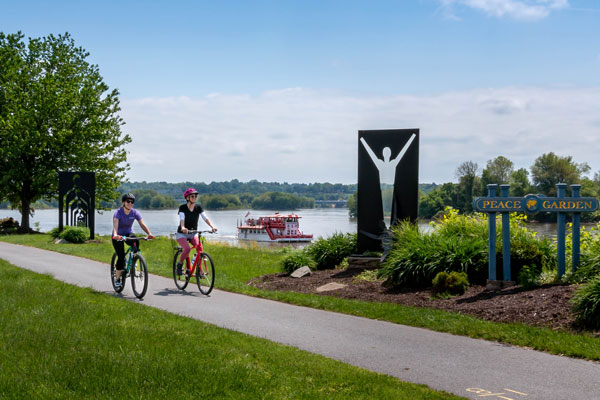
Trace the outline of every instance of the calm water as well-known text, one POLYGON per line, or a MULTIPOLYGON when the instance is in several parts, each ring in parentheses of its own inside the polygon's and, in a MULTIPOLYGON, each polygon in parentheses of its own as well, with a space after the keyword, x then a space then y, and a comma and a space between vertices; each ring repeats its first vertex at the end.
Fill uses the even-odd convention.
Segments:
MULTIPOLYGON (((304 233, 313 234, 315 238, 322 237, 327 237, 337 232, 345 233, 350 232, 356 232, 356 220, 349 217, 347 208, 319 208, 315 209, 305 209, 294 212, 301 216, 300 223, 300 228, 304 233)), ((212 239, 237 243, 237 225, 245 216, 248 210, 226 210, 224 211, 206 211, 209 217, 218 230, 217 234, 209 236, 212 239)), ((175 232, 178 223, 177 210, 139 210, 145 222, 155 235, 167 235, 175 232)), ((34 229, 39 227, 39 231, 46 232, 58 225, 58 209, 49 209, 47 210, 37 210, 29 223, 34 229)), ((96 214, 96 233, 102 235, 110 235, 112 230, 112 218, 114 210, 106 211, 101 214, 96 214)), ((19 221, 21 217, 19 212, 15 210, 0 210, 0 218, 11 217, 19 221)), ((259 211, 252 210, 250 216, 257 217, 274 213, 269 210, 259 211)), ((210 229, 200 217, 199 229, 210 229)), ((134 223, 134 232, 142 234, 143 232, 137 223, 134 223)), ((281 210, 281 214, 287 213, 281 210)))
MULTIPOLYGON (((356 219, 348 217, 348 208, 319 208, 299 210, 295 212, 302 217, 300 221, 300 228, 304 233, 313 234, 315 238, 322 237, 328 237, 337 232, 346 233, 355 233, 357 229, 356 219)), ((218 230, 217 234, 209 238, 238 244, 236 237, 238 221, 241 221, 248 210, 226 210, 224 211, 208 211, 207 214, 218 230)), ((155 235, 167 235, 174 232, 178 224, 176 210, 140 210, 145 222, 155 235)), ((36 211, 31 220, 31 226, 43 232, 47 232, 58 225, 58 209, 49 209, 36 211)), ((96 214, 96 233, 102 235, 110 235, 112 228, 112 221, 113 211, 96 214)), ((532 223, 527 227, 545 236, 556 237, 556 223, 532 223)), ((20 221, 20 212, 13 210, 0 210, 0 218, 12 217, 20 221)), ((250 215, 256 217, 273 213, 275 211, 251 211, 250 215)), ((199 229, 208 229, 207 225, 200 218, 199 229)), ((139 233, 143 233, 136 222, 133 229, 139 233)), ((420 228, 428 230, 428 223, 421 223, 420 228)))

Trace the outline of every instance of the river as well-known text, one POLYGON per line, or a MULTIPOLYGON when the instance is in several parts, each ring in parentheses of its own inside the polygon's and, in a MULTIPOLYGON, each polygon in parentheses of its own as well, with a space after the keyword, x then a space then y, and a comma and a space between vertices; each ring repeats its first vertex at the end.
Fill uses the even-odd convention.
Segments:
MULTIPOLYGON (((300 228, 304 233, 313 234, 315 239, 321 237, 328 237, 337 232, 344 233, 355 233, 357 229, 356 219, 348 217, 348 208, 316 208, 293 211, 301 216, 300 228)), ((207 211, 208 216, 219 231, 210 238, 238 245, 236 237, 238 221, 242 220, 248 210, 224 210, 220 211, 207 211)), ((167 235, 174 232, 178 223, 176 210, 139 210, 145 221, 155 235, 167 235)), ((58 225, 58 209, 46 209, 36 211, 30 222, 32 227, 42 232, 46 232, 58 225)), ((114 210, 102 212, 96 215, 96 234, 107 235, 111 233, 114 210)), ((544 236, 552 237, 556 236, 556 224, 550 223, 531 223, 528 227, 544 236)), ((20 213, 15 210, 0 209, 0 218, 12 217, 20 222, 20 213)), ((273 213, 273 210, 252 210, 250 215, 256 217, 273 213)), ((208 229, 207 225, 200 219, 199 229, 208 229)), ((423 221, 419 226, 424 230, 428 230, 428 224, 423 221)), ((135 231, 143 234, 138 224, 134 224, 135 231)))
MULTIPOLYGON (((356 219, 349 217, 347 208, 316 208, 293 211, 300 216, 300 228, 304 233, 313 234, 315 239, 319 237, 327 237, 337 232, 345 233, 349 232, 356 233, 357 226, 356 219)), ((218 229, 217 233, 209 238, 236 244, 237 224, 247 215, 248 210, 224 210, 220 211, 207 211, 207 215, 218 229)), ((154 235, 167 235, 174 232, 178 224, 177 210, 138 210, 154 235)), ((47 232, 58 225, 58 209, 46 209, 36 211, 30 222, 32 227, 42 232, 47 232)), ((95 232, 100 235, 110 235, 112 228, 112 218, 114 210, 96 214, 95 232)), ((4 210, 0 211, 0 218, 12 217, 20 222, 21 215, 17 210, 4 210)), ((250 216, 257 217, 274 213, 272 210, 250 210, 250 216)), ((208 229, 207 225, 200 218, 199 229, 208 229)), ((134 226, 135 233, 144 233, 136 222, 134 226)), ((280 211, 282 215, 288 212, 280 211)))

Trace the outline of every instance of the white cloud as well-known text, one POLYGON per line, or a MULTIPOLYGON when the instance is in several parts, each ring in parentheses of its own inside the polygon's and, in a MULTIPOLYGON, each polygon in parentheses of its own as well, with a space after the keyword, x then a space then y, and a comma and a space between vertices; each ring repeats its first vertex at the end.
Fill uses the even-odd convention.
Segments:
POLYGON ((233 179, 290 182, 331 182, 354 183, 357 179, 357 130, 400 128, 420 128, 420 182, 453 182, 455 168, 464 161, 471 160, 482 166, 489 160, 502 155, 512 160, 518 168, 529 168, 537 157, 548 152, 573 156, 575 162, 589 162, 593 172, 600 170, 600 162, 597 156, 600 152, 600 88, 577 89, 573 88, 499 88, 447 93, 435 96, 359 96, 329 91, 292 88, 266 92, 258 96, 216 94, 201 98, 153 98, 122 100, 122 115, 126 122, 123 130, 132 136, 133 141, 129 146, 131 169, 128 176, 133 180, 160 181, 216 181, 233 179))
POLYGON ((568 0, 440 0, 443 9, 447 16, 451 18, 458 18, 453 10, 456 5, 468 7, 481 11, 488 15, 499 18, 506 17, 522 20, 537 20, 547 17, 551 11, 568 8, 569 4, 568 0))

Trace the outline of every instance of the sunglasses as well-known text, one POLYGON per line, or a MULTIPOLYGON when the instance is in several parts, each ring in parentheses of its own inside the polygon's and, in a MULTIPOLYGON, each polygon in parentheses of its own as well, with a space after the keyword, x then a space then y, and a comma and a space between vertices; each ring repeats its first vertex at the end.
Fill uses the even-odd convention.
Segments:
POLYGON ((199 195, 195 194, 191 194, 189 195, 187 196, 189 197, 193 197, 195 198, 199 195))
POLYGON ((126 203, 134 204, 134 201, 132 200, 125 200, 126 203))

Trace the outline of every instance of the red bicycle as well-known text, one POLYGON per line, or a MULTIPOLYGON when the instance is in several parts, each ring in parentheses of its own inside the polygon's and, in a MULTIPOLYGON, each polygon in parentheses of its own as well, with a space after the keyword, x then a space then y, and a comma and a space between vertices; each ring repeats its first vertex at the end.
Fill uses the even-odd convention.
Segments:
POLYGON ((175 284, 179 290, 185 290, 192 276, 196 276, 196 281, 199 289, 202 294, 207 295, 211 292, 214 286, 215 274, 214 262, 208 253, 204 252, 201 237, 203 233, 213 233, 209 230, 205 231, 189 230, 188 233, 192 234, 199 233, 199 243, 191 249, 190 253, 183 263, 182 274, 177 274, 177 264, 183 250, 179 245, 175 246, 176 252, 173 259, 173 276, 175 284), (190 261, 190 254, 192 257, 190 261))

